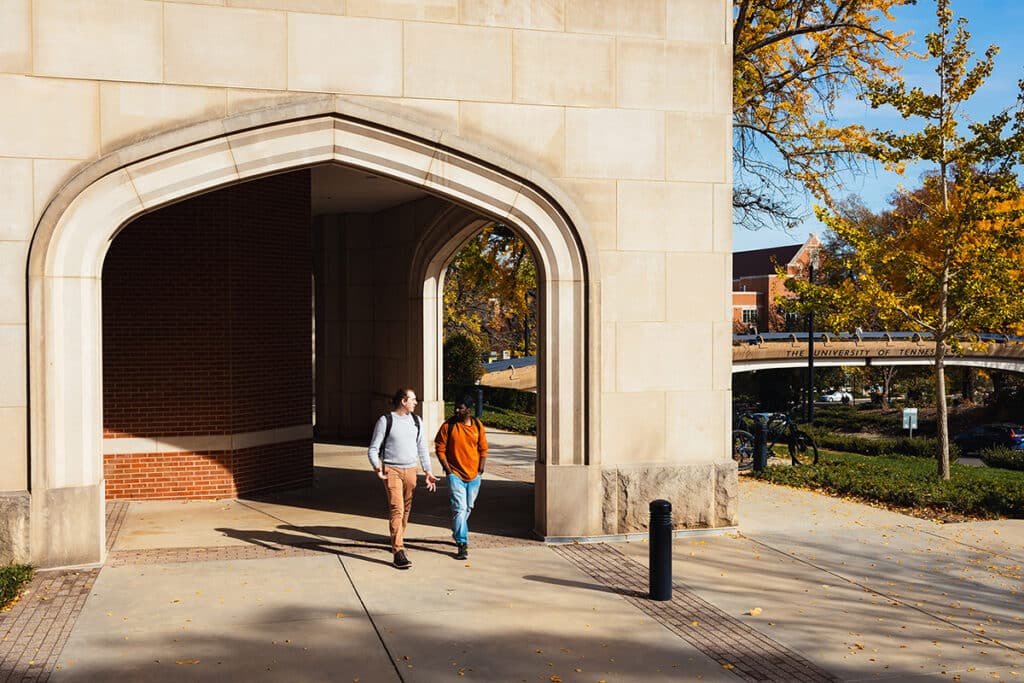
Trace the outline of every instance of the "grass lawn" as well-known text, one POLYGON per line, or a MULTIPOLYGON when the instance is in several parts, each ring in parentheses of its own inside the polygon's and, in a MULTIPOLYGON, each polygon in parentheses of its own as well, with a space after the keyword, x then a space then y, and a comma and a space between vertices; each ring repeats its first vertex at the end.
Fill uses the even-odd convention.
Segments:
POLYGON ((6 608, 18 595, 21 589, 32 577, 34 572, 32 566, 15 564, 13 565, 0 566, 0 609, 6 608))
POLYGON ((896 456, 867 456, 823 450, 818 465, 774 466, 750 475, 768 482, 815 490, 878 504, 920 517, 954 520, 1004 518, 1024 518, 1024 472, 1000 469, 951 464, 951 480, 940 481, 935 461, 927 458, 896 456))

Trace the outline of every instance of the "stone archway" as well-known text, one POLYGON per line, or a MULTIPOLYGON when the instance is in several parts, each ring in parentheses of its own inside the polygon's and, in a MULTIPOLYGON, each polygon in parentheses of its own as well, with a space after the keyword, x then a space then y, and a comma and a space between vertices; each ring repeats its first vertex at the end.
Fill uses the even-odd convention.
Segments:
MULTIPOLYGON (((546 387, 538 446, 543 455, 537 478, 538 531, 547 536, 581 536, 599 528, 600 473, 595 466, 599 387, 595 258, 570 202, 561 197, 556 186, 533 172, 472 143, 331 98, 313 98, 201 124, 159 135, 98 160, 63 187, 42 216, 32 242, 28 266, 31 502, 31 560, 42 567, 102 561, 104 553, 104 502, 102 456, 102 331, 100 306, 102 264, 112 238, 133 218, 173 202, 261 176, 324 163, 339 163, 414 185, 482 215, 512 223, 533 248, 543 291, 542 377, 546 387), (558 489, 563 506, 545 492, 558 489)), ((421 377, 435 412, 440 396, 436 370, 439 319, 430 292, 436 293, 446 245, 453 241, 441 225, 424 239, 413 280, 424 285, 410 295, 411 326, 408 347, 414 359, 422 359, 421 377)))

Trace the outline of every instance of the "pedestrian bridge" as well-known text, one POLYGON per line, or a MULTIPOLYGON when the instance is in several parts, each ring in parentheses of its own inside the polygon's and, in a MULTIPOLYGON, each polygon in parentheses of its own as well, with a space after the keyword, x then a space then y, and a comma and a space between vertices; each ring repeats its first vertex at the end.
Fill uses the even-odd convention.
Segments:
MULTIPOLYGON (((845 333, 839 334, 815 332, 814 337, 814 366, 819 367, 870 365, 934 365, 934 343, 931 333, 897 332, 845 333)), ((772 333, 766 334, 733 336, 733 373, 768 369, 806 367, 808 363, 808 333, 772 333)), ((955 354, 947 347, 946 365, 968 366, 1020 372, 1024 372, 1024 337, 985 334, 972 341, 964 340, 962 354, 955 354)))

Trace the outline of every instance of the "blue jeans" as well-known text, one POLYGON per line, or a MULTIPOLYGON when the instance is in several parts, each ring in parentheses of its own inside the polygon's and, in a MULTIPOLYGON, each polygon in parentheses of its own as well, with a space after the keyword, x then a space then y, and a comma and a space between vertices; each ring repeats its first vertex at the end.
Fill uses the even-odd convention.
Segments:
POLYGON ((481 486, 481 475, 468 482, 464 481, 455 473, 448 475, 448 482, 450 494, 450 503, 452 516, 453 538, 457 544, 468 544, 468 520, 481 486))

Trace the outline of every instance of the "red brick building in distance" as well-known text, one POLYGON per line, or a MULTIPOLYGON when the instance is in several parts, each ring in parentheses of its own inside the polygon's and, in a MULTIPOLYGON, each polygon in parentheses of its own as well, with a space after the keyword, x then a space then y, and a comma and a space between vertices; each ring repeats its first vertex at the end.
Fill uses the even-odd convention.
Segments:
POLYGON ((821 251, 821 244, 815 233, 811 233, 803 244, 737 252, 733 253, 733 284, 732 301, 734 334, 798 331, 802 324, 797 316, 780 311, 778 307, 778 299, 794 296, 785 287, 785 278, 780 278, 776 273, 777 266, 784 266, 787 276, 806 277, 812 253, 821 251))

